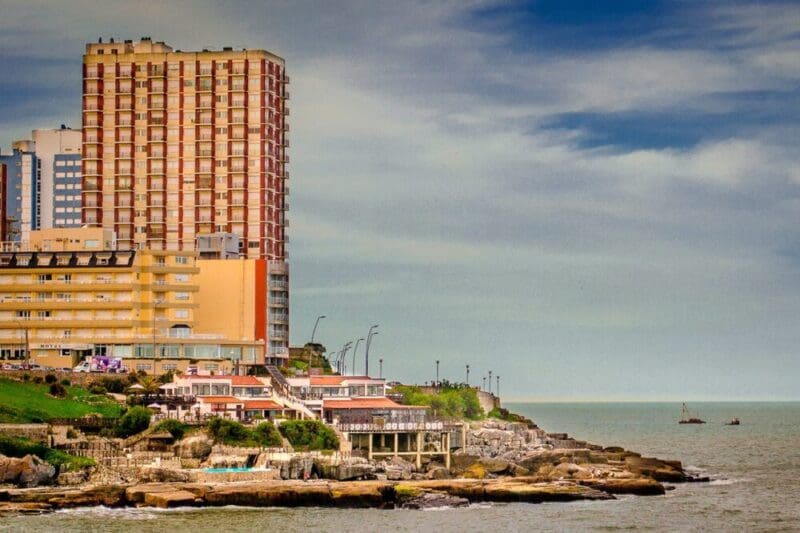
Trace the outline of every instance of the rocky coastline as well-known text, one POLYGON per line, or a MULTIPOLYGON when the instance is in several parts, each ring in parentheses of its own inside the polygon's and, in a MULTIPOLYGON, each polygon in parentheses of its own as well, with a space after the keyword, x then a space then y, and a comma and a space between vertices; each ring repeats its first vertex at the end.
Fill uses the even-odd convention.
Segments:
POLYGON ((213 447, 203 436, 195 436, 176 444, 176 455, 196 468, 157 464, 128 470, 97 468, 87 471, 53 476, 52 468, 35 457, 12 459, 0 457, 0 489, 0 514, 37 513, 88 506, 127 507, 153 506, 162 508, 236 505, 259 507, 358 507, 422 509, 432 507, 458 507, 480 502, 561 502, 583 500, 610 500, 623 493, 646 496, 663 495, 675 483, 703 481, 686 473, 679 461, 651 458, 617 447, 603 447, 570 438, 564 434, 548 434, 529 421, 510 422, 487 420, 469 425, 465 446, 453 455, 450 469, 432 462, 419 469, 399 458, 377 462, 355 457, 334 462, 324 456, 297 454, 278 460, 259 456, 254 458, 213 447), (256 463, 258 470, 226 475, 211 474, 200 466, 240 466, 248 461, 256 463), (308 472, 312 472, 321 479, 309 479, 308 472), (57 486, 30 486, 51 483, 57 486))

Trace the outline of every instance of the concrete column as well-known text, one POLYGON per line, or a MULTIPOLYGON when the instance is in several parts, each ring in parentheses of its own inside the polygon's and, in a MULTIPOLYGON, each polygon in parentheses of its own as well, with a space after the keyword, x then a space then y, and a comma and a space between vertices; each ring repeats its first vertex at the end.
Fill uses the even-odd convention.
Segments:
POLYGON ((373 455, 372 457, 373 449, 373 444, 372 446, 373 440, 373 435, 372 433, 368 433, 368 459, 372 461, 373 455))
POLYGON ((451 465, 450 444, 450 440, 451 436, 449 432, 448 431, 445 435, 445 441, 446 445, 445 449, 446 453, 445 460, 445 466, 449 469, 451 465))
POLYGON ((416 465, 419 470, 421 467, 421 458, 422 436, 422 432, 416 432, 416 465))
POLYGON ((396 457, 398 456, 399 446, 399 435, 398 433, 394 433, 394 456, 396 457))

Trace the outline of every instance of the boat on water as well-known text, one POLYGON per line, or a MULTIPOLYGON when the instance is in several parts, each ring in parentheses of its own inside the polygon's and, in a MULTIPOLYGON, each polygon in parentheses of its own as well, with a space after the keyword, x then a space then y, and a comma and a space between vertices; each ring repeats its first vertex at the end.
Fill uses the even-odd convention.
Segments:
POLYGON ((693 415, 689 410, 686 403, 682 403, 682 416, 680 420, 679 419, 679 424, 705 424, 706 422, 698 417, 697 415, 693 415))
POLYGON ((740 425, 740 419, 739 421, 738 417, 733 417, 730 421, 726 423, 726 425, 731 426, 736 426, 740 425))

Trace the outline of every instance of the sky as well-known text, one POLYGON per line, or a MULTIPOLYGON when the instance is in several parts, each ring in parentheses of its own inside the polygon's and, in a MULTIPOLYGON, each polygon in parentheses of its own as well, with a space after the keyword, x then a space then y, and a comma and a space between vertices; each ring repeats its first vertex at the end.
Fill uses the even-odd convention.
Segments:
MULTIPOLYGON (((440 360, 440 378, 463 382, 467 363, 473 386, 492 370, 504 400, 799 400, 800 389, 800 4, 791 2, 489 1, 219 2, 73 1, 69 3, 0 0, 0 148, 40 127, 80 126, 81 57, 85 43, 103 38, 163 40, 177 49, 264 48, 285 58, 290 79, 290 187, 291 344, 308 342, 317 315, 324 315, 315 338, 332 350, 366 335, 370 325, 380 324, 369 354, 373 374, 381 357, 385 377, 419 383, 435 379, 435 360, 440 360)), ((360 344, 357 368, 363 373, 364 342, 360 344)))

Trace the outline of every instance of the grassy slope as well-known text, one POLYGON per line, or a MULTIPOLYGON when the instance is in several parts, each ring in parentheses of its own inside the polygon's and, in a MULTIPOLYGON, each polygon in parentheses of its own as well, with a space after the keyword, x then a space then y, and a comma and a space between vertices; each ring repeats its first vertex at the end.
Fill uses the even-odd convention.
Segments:
POLYGON ((54 418, 65 418, 80 417, 94 412, 107 417, 114 417, 119 416, 120 406, 115 402, 105 397, 92 395, 85 389, 78 387, 67 387, 68 395, 63 399, 49 396, 49 385, 15 381, 0 377, 0 423, 18 423, 41 422, 54 418))
POLYGON ((26 455, 35 455, 55 466, 59 466, 62 471, 71 471, 78 470, 84 467, 95 465, 95 462, 92 458, 72 456, 59 450, 52 449, 24 438, 17 438, 0 435, 0 453, 9 457, 23 457, 26 455))
POLYGON ((417 386, 398 385, 391 391, 403 395, 405 403, 409 405, 422 405, 430 407, 435 415, 462 419, 475 420, 483 418, 485 414, 480 406, 475 390, 467 387, 449 387, 435 393, 425 393, 417 386))

